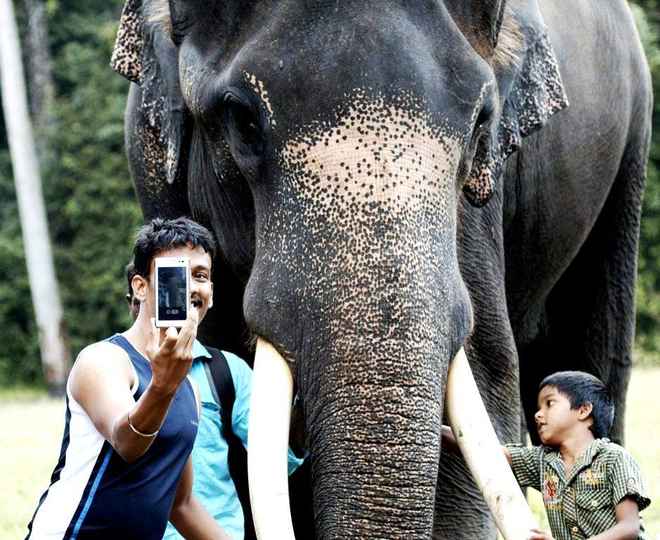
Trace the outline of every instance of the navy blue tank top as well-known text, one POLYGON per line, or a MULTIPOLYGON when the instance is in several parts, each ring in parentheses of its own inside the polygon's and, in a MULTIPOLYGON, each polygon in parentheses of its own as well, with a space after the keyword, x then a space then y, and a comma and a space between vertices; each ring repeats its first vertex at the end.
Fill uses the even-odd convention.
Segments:
MULTIPOLYGON (((77 446, 70 440, 75 430, 68 425, 71 416, 67 399, 67 422, 61 455, 49 488, 42 498, 33 519, 36 528, 29 527, 35 538, 40 537, 39 514, 42 509, 41 522, 46 525, 42 532, 49 530, 48 523, 56 520, 54 509, 63 501, 48 501, 48 497, 72 498, 77 501, 73 516, 62 529, 67 531, 60 537, 66 539, 161 540, 167 524, 181 474, 191 452, 197 431, 198 419, 196 396, 187 377, 177 389, 159 433, 146 453, 133 463, 127 463, 118 455, 107 441, 103 441, 87 481, 74 483, 81 488, 73 490, 66 487, 67 469, 76 471, 76 455, 70 451, 77 446)), ((117 334, 107 340, 125 350, 138 375, 138 387, 134 395, 136 402, 146 389, 152 377, 150 363, 121 335, 117 334)))

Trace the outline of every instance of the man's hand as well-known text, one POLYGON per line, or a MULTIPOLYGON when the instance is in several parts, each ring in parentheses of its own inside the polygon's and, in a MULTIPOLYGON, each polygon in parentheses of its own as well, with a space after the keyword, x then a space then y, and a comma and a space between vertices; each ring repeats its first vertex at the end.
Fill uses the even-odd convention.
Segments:
POLYGON ((543 531, 539 529, 532 529, 531 532, 530 537, 529 535, 528 540, 554 540, 551 534, 548 532, 543 531))
POLYGON ((152 333, 147 348, 146 353, 150 361, 152 370, 152 379, 151 386, 157 391, 167 395, 173 394, 188 373, 192 363, 192 349, 196 336, 198 321, 198 313, 196 309, 189 309, 189 316, 180 331, 173 327, 162 329, 156 327, 152 318, 152 333))

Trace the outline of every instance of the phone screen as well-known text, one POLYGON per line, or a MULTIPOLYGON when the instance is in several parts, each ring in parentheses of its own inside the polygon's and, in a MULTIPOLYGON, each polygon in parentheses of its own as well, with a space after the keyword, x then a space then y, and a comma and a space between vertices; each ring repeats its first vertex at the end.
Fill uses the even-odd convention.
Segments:
POLYGON ((180 321, 187 319, 187 311, 186 276, 187 268, 182 266, 176 267, 158 267, 158 319, 162 321, 180 321))

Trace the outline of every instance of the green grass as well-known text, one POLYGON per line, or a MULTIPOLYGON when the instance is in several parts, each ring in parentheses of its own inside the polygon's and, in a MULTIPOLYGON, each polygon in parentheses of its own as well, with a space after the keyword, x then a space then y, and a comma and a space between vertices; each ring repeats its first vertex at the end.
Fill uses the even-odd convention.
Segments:
MULTIPOLYGON (((64 401, 47 398, 44 393, 26 389, 15 390, 0 390, 0 418, 3 429, 0 433, 0 475, 2 487, 0 491, 0 540, 12 540, 25 537, 26 528, 39 497, 47 485, 50 475, 58 457, 64 418, 64 401)), ((660 409, 657 399, 660 395, 660 368, 635 369, 631 382, 628 401, 626 437, 626 446, 641 465, 652 503, 643 513, 648 540, 660 540, 660 409)), ((540 494, 533 492, 529 494, 532 507, 540 521, 547 528, 540 494)))
POLYGON ((47 486, 51 474, 58 457, 64 421, 64 400, 47 398, 45 392, 39 394, 32 390, 12 390, 0 393, 0 423, 3 427, 0 433, 0 481, 3 487, 0 491, 0 540, 24 538, 26 533, 26 525, 31 518, 39 497, 47 486))
POLYGON ((659 404, 660 392, 660 367, 636 370, 633 374, 628 395, 626 419, 626 446, 641 466, 649 495, 652 501, 651 505, 642 513, 649 540, 660 540, 660 408, 659 404))

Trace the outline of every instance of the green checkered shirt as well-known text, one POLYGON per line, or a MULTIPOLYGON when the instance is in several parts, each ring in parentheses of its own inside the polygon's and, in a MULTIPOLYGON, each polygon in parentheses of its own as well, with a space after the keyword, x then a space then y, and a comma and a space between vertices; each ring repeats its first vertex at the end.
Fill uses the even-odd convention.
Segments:
MULTIPOLYGON (((640 511, 650 504, 637 463, 626 450, 606 439, 595 439, 566 474, 558 450, 547 447, 524 447, 520 445, 506 445, 512 457, 512 469, 521 487, 533 487, 542 493, 548 519, 555 540, 573 540, 589 538, 616 526, 615 507, 624 497, 630 497, 636 501, 640 511)), ((642 524, 639 539, 644 540, 644 528, 642 524)))

